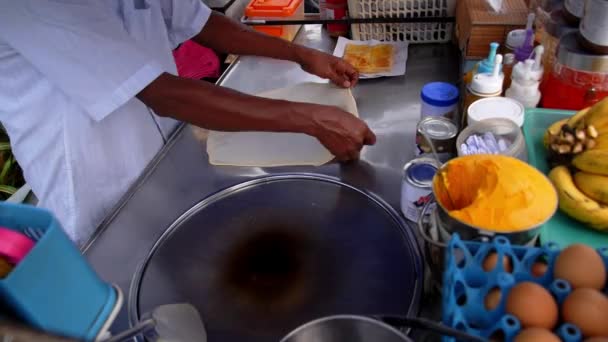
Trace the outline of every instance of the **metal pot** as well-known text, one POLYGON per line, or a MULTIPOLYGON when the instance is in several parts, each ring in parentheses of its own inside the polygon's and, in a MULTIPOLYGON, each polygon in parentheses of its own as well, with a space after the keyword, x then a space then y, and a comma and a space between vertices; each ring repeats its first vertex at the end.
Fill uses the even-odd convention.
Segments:
POLYGON ((451 216, 446 208, 438 201, 436 201, 438 213, 437 214, 437 224, 440 229, 444 230, 444 235, 447 232, 450 236, 454 233, 458 233, 463 240, 476 240, 487 241, 498 235, 506 237, 512 244, 519 245, 525 245, 537 238, 544 223, 552 217, 550 216, 544 221, 525 230, 506 232, 498 232, 492 231, 466 223, 458 219, 451 216))
POLYGON ((603 54, 608 54, 608 19, 608 0, 587 0, 585 6, 584 14, 580 24, 580 33, 583 39, 582 40, 583 45, 588 49, 596 53, 603 54))
POLYGON ((463 341, 484 341, 484 339, 464 333, 458 330, 450 328, 426 319, 389 316, 370 317, 351 315, 338 315, 321 318, 303 325, 293 331, 283 338, 281 342, 395 342, 412 342, 414 341, 397 329, 405 327, 416 328, 431 331, 442 335, 454 337, 463 341))

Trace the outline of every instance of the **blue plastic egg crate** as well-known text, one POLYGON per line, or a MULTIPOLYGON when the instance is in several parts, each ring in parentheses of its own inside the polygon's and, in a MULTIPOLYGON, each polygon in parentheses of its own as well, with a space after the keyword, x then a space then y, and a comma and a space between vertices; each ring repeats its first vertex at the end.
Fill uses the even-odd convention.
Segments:
POLYGON ((61 227, 59 223, 50 212, 32 206, 0 202, 0 226, 14 230, 28 235, 28 229, 33 229, 41 233, 35 245, 30 251, 5 278, 0 279, 0 298, 16 316, 28 324, 40 329, 61 335, 88 341, 96 340, 107 325, 109 318, 119 304, 117 291, 109 284, 102 281, 61 227))
MULTIPOLYGON (((462 241, 457 234, 453 234, 446 251, 445 270, 443 276, 443 324, 481 337, 488 338, 498 335, 508 342, 512 341, 522 328, 516 317, 505 313, 505 305, 508 292, 515 284, 525 281, 532 281, 546 288, 554 296, 559 306, 572 290, 568 282, 553 277, 554 262, 560 251, 558 244, 550 243, 540 247, 511 246, 507 238, 499 236, 487 243, 462 241), (502 262, 498 262, 493 270, 486 272, 482 267, 484 261, 490 253, 497 253, 500 261, 506 256, 510 259, 512 267, 511 274, 505 270, 502 262), (500 302, 494 310, 486 310, 484 302, 489 292, 498 287, 501 291, 500 302), (538 277, 532 276, 531 269, 534 263, 543 260, 547 265, 546 273, 538 277)), ((572 324, 560 322, 554 332, 565 342, 582 342, 582 336, 578 328, 572 324)), ((608 248, 602 248, 598 250, 608 270, 608 248)), ((454 338, 443 337, 443 342, 455 342, 454 338)))

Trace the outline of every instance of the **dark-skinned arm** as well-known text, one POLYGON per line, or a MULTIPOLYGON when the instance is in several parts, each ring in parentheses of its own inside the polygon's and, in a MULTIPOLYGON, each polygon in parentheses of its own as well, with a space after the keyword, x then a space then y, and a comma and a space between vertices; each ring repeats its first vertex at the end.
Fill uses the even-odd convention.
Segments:
POLYGON ((208 129, 223 131, 256 131, 304 133, 315 137, 339 159, 344 160, 358 158, 358 153, 364 144, 374 144, 375 136, 364 122, 350 114, 335 107, 262 98, 248 95, 226 88, 216 86, 206 82, 182 78, 165 73, 159 77, 136 96, 159 115, 168 116, 208 129))
POLYGON ((283 39, 257 32, 244 25, 214 11, 199 34, 192 38, 195 42, 219 52, 240 55, 249 55, 267 57, 295 62, 301 65, 304 70, 310 73, 330 80, 336 84, 347 88, 356 85, 358 78, 358 72, 352 66, 341 59, 317 50, 291 43, 283 39))

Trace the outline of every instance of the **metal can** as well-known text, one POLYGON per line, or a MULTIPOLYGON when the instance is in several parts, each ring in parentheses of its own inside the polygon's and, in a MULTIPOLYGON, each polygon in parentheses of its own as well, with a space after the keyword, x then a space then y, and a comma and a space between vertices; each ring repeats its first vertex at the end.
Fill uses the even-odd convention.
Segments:
POLYGON ((442 117, 426 117, 419 121, 417 125, 416 136, 415 140, 416 144, 415 154, 418 156, 426 154, 433 154, 433 146, 441 162, 445 162, 447 161, 456 155, 456 139, 458 132, 458 127, 449 119, 442 117))
POLYGON ((430 201, 432 197, 432 180, 440 166, 435 159, 427 157, 421 157, 413 160, 404 165, 403 172, 401 195, 401 210, 404 216, 409 220, 417 222, 426 203, 430 201))

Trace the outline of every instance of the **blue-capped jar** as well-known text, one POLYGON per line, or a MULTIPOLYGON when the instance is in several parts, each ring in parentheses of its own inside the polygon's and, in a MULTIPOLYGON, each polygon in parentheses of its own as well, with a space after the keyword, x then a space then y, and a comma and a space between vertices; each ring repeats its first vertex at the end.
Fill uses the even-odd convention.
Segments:
POLYGON ((421 107, 421 119, 430 116, 443 116, 453 121, 457 120, 457 111, 460 94, 458 88, 450 83, 440 82, 433 82, 427 84, 422 88, 421 93, 422 106, 421 107))

